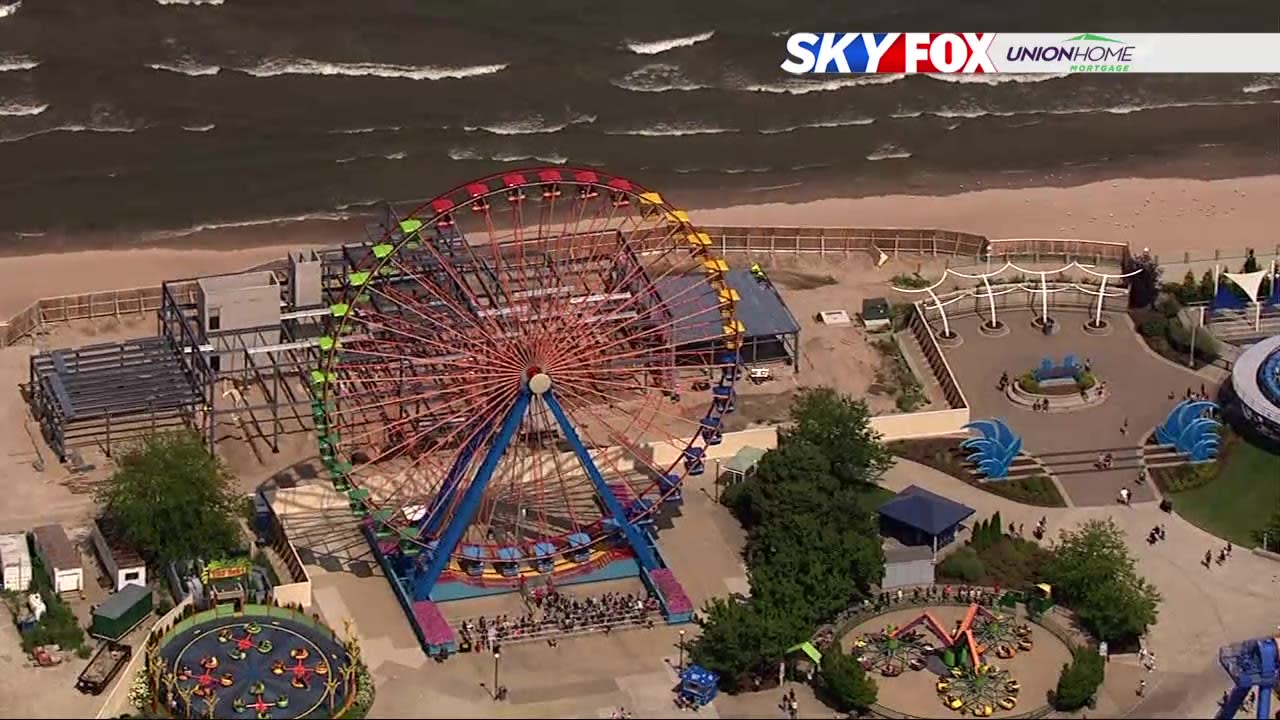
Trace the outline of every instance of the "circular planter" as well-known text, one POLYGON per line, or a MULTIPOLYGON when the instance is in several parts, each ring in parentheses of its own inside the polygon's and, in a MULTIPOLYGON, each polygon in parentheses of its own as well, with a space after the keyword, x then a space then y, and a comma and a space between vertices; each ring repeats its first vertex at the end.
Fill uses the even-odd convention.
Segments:
POLYGON ((1046 334, 1051 335, 1056 334, 1060 329, 1059 324, 1055 318, 1051 316, 1047 318, 1047 322, 1042 316, 1036 314, 1031 323, 1032 327, 1046 334))
POLYGON ((979 330, 985 337, 1002 337, 1008 335, 1010 331, 1007 325, 1002 321, 997 320, 993 325, 990 321, 985 321, 979 325, 979 330))
POLYGON ((1103 319, 1099 324, 1095 325, 1092 319, 1083 323, 1082 328, 1086 334, 1097 336, 1103 336, 1110 335, 1112 331, 1112 326, 1107 320, 1103 319))
POLYGON ((1030 409, 1038 402, 1048 400, 1048 412, 1053 413, 1073 412, 1095 407, 1105 402, 1110 395, 1100 389, 1101 385, 1096 384, 1088 390, 1086 399, 1081 399, 1078 391, 1066 394, 1056 395, 1029 392, 1022 387, 1019 380, 1015 378, 1011 380, 1004 393, 1011 403, 1030 409))
POLYGON ((963 338, 952 329, 950 336, 940 332, 936 337, 939 346, 949 348, 960 347, 963 343, 963 338))

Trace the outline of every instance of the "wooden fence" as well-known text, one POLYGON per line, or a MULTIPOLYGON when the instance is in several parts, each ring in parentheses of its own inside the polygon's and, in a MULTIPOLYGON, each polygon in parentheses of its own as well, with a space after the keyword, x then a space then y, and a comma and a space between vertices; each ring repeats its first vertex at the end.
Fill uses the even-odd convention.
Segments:
MULTIPOLYGON (((888 254, 931 255, 960 258, 964 264, 986 262, 988 249, 992 259, 1074 260, 1096 264, 1116 264, 1129 255, 1128 245, 1075 239, 1014 239, 992 240, 977 234, 936 229, 820 227, 713 226, 700 227, 713 239, 713 248, 721 254, 771 255, 847 255, 880 251, 888 254)), ((0 326, 0 347, 7 347, 37 331, 44 324, 156 312, 161 306, 161 287, 153 286, 44 298, 36 301, 0 326)), ((194 282, 170 285, 179 303, 195 302, 197 287, 194 282)))

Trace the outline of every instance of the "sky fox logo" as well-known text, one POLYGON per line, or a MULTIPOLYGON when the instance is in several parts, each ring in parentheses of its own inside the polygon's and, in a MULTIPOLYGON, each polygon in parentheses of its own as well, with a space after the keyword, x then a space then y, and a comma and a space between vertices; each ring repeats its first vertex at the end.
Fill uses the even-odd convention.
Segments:
POLYGON ((779 67, 790 74, 832 73, 980 73, 997 71, 988 53, 996 33, 796 33, 787 38, 786 49, 789 57, 779 67))

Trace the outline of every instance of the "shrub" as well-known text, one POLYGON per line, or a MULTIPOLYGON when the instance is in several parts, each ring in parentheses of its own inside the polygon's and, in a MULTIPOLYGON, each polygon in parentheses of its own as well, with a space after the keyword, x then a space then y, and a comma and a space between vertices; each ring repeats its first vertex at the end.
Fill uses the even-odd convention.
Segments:
POLYGON ((919 289, 927 287, 931 284, 930 281, 922 277, 918 274, 897 274, 891 278, 891 285, 895 287, 910 289, 919 289))
POLYGON ((1176 318, 1181 308, 1181 304, 1178 299, 1171 295, 1163 296, 1157 303, 1156 308, 1165 318, 1176 318))
POLYGON ((968 583, 977 583, 985 576, 986 570, 982 560, 976 550, 971 546, 965 546, 948 556, 938 565, 937 570, 940 577, 962 581, 968 583))
POLYGON ((1034 373, 1029 371, 1029 372, 1023 374, 1019 379, 1019 383, 1023 390, 1030 393, 1040 393, 1040 384, 1034 373))
POLYGON ((1054 707, 1060 711, 1073 711, 1085 706, 1095 695, 1104 678, 1104 661, 1097 651, 1087 647, 1075 649, 1072 662, 1063 666, 1053 700, 1054 707))
POLYGON ((1081 371, 1076 378, 1076 382, 1081 389, 1091 389, 1096 383, 1096 379, 1093 373, 1088 371, 1081 371))
POLYGON ((1064 507, 1065 503, 1057 488, 1051 480, 1045 475, 1034 476, 987 483, 983 486, 993 493, 1018 502, 1043 507, 1064 507))
POLYGON ((1168 320, 1162 316, 1150 316, 1141 321, 1138 329, 1141 334, 1150 338, 1158 338, 1166 336, 1168 329, 1168 320))

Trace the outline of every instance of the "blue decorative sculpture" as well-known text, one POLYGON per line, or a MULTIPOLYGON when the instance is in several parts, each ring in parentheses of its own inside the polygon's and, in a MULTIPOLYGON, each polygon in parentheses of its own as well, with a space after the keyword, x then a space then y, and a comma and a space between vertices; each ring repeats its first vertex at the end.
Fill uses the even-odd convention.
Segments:
POLYGON ((1062 378, 1075 378, 1083 369, 1073 354, 1068 354, 1063 359, 1062 363, 1058 365, 1050 358, 1042 358, 1039 365, 1033 372, 1034 377, 1040 382, 1047 380, 1062 378))
POLYGON ((964 440, 960 446, 963 451, 971 451, 966 459, 975 464, 988 480, 997 480, 1007 478, 1010 465, 1022 450, 1022 439, 1014 434, 1005 422, 999 419, 988 419, 969 422, 963 427, 979 432, 978 436, 964 440))
POLYGON ((1174 446, 1178 452, 1187 455, 1189 460, 1196 462, 1210 460, 1216 457, 1220 442, 1219 430, 1221 424, 1207 415, 1216 412, 1218 407, 1215 403, 1207 401, 1193 401, 1187 400, 1179 403, 1169 414, 1166 420, 1156 429, 1156 438, 1159 443, 1174 446))

